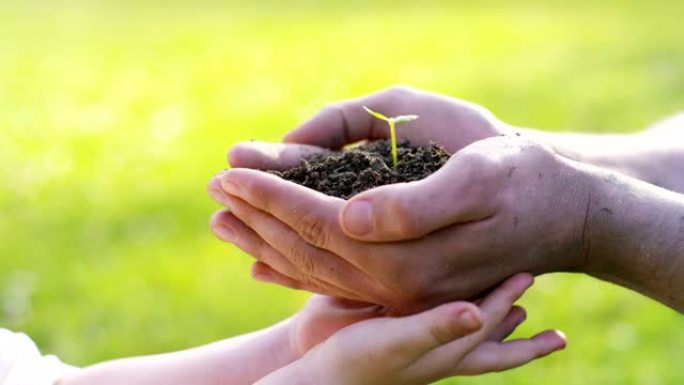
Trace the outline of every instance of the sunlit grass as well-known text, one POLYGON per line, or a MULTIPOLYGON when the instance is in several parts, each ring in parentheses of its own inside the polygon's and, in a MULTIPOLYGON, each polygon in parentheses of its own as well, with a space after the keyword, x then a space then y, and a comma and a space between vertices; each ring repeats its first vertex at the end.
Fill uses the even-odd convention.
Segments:
MULTIPOLYGON (((257 9, 247 1, 240 5, 137 2, 71 4, 37 3, 24 7, 0 5, 0 286, 2 298, 1 325, 29 332, 45 349, 79 365, 109 358, 183 348, 264 326, 293 313, 307 295, 253 283, 248 276, 249 257, 214 240, 205 226, 214 206, 203 191, 207 179, 226 165, 225 152, 233 142, 255 138, 273 141, 325 103, 401 82, 483 103, 508 122, 532 127, 594 131, 635 130, 684 106, 684 33, 675 17, 682 6, 647 3, 528 3, 386 2, 372 7, 362 2, 263 4, 257 9)), ((521 370, 459 381, 474 384, 670 384, 684 382, 677 353, 684 344, 680 315, 631 293, 585 278, 545 276, 526 300, 531 317, 521 334, 552 326, 568 331, 569 350, 521 370)))

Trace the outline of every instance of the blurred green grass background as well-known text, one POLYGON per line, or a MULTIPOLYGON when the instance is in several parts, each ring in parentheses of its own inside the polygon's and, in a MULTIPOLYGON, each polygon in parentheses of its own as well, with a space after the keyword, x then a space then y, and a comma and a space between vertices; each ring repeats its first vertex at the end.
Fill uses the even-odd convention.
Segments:
MULTIPOLYGON (((46 352, 54 352, 68 362, 83 365, 111 358, 181 349, 267 326, 295 312, 307 295, 252 282, 248 275, 250 257, 213 239, 205 224, 215 207, 205 195, 205 184, 213 174, 226 166, 225 152, 234 142, 251 139, 278 140, 281 135, 326 103, 402 83, 464 98, 483 104, 510 123, 552 130, 633 131, 684 107, 684 31, 681 27, 682 2, 590 1, 563 2, 367 1, 293 2, 88 1, 33 1, 0 4, 0 325, 29 333, 46 352)), ((531 313, 520 336, 551 326, 566 331, 571 342, 567 351, 512 372, 448 381, 469 384, 684 384, 680 355, 684 345, 681 316, 638 295, 587 278, 555 275, 542 278, 523 302, 531 313)))

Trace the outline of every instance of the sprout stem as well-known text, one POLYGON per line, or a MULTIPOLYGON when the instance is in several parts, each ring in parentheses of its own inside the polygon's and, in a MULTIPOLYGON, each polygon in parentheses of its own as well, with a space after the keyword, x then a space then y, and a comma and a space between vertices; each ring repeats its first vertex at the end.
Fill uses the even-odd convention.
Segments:
POLYGON ((391 141, 392 153, 393 164, 393 168, 396 169, 398 165, 398 151, 397 144, 396 131, 395 127, 396 123, 394 118, 390 118, 388 121, 389 126, 390 130, 391 141))
POLYGON ((393 166, 396 171, 398 164, 398 153, 396 131, 396 124, 408 122, 418 119, 418 115, 404 115, 393 117, 387 117, 379 113, 372 110, 365 106, 362 107, 372 116, 380 120, 385 121, 389 125, 391 142, 392 154, 393 166))

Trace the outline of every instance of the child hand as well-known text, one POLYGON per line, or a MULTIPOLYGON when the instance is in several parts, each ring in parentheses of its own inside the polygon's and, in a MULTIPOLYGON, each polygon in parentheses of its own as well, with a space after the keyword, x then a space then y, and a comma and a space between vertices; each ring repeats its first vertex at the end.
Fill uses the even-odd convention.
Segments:
POLYGON ((297 356, 301 357, 313 348, 326 340, 337 332, 346 327, 366 320, 387 316, 387 309, 381 306, 320 295, 313 295, 306 304, 294 317, 290 330, 291 336, 290 340, 292 349, 297 356))
POLYGON ((533 278, 528 274, 518 274, 505 282, 484 299, 479 306, 463 302, 454 302, 413 316, 400 318, 376 318, 360 322, 341 330, 299 360, 275 372, 258 382, 258 385, 283 384, 312 384, 377 385, 381 384, 404 385, 425 384, 454 375, 471 375, 514 368, 564 348, 565 340, 561 332, 547 331, 528 339, 500 342, 514 330, 524 317, 524 312, 512 305, 532 284, 533 278))

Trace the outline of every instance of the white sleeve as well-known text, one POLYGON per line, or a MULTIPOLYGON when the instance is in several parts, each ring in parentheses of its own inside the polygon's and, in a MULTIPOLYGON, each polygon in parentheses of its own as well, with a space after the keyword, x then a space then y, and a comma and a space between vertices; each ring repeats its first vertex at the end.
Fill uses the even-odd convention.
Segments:
POLYGON ((0 329, 0 385, 53 385, 59 380, 79 369, 62 363, 56 356, 42 356, 38 349, 32 340, 24 334, 20 333, 14 333, 5 329, 0 329))

